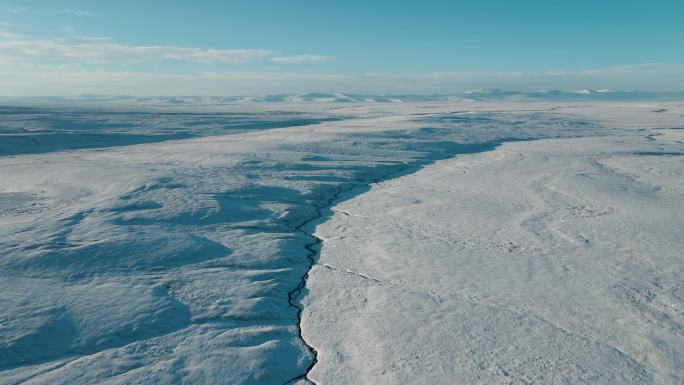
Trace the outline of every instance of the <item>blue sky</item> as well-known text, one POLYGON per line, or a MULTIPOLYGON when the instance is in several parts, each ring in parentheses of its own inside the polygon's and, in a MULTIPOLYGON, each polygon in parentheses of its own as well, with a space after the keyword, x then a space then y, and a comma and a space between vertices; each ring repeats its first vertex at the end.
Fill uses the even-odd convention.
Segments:
POLYGON ((91 93, 160 94, 254 94, 307 91, 393 93, 459 92, 471 88, 504 88, 524 90, 602 88, 684 91, 684 1, 667 0, 635 1, 594 0, 556 1, 513 0, 331 1, 296 0, 206 1, 155 0, 79 1, 38 0, 0 1, 0 94, 68 94, 91 93))

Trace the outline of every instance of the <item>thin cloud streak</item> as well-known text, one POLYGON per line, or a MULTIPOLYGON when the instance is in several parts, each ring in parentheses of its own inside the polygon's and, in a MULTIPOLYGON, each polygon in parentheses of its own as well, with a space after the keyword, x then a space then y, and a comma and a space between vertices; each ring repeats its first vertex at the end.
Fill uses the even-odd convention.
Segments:
POLYGON ((7 62, 21 63, 39 60, 94 63, 92 62, 131 61, 143 61, 164 60, 183 61, 199 63, 235 63, 267 57, 272 55, 272 51, 260 49, 210 49, 164 46, 130 46, 112 42, 74 43, 70 44, 55 40, 12 40, 0 42, 0 56, 7 62))
POLYGON ((296 55, 294 56, 275 56, 271 58, 272 61, 280 63, 289 64, 293 64, 307 62, 319 62, 326 61, 330 59, 328 56, 322 55, 296 55))
POLYGON ((20 6, 7 5, 9 6, 4 6, 3 9, 8 12, 14 14, 21 14, 27 11, 28 9, 24 7, 20 6))
POLYGON ((80 9, 72 9, 66 8, 68 9, 64 9, 64 12, 71 15, 78 16, 93 16, 93 13, 80 9))
POLYGON ((114 62, 127 63, 133 63, 143 61, 174 61, 204 64, 233 64, 258 60, 268 60, 282 64, 293 64, 309 62, 319 62, 329 60, 328 56, 314 54, 298 55, 281 55, 272 50, 264 49, 237 49, 203 48, 156 45, 145 46, 127 45, 116 42, 109 38, 78 36, 72 37, 77 41, 69 41, 57 38, 49 39, 38 39, 12 33, 8 25, 0 25, 0 37, 4 38, 0 43, 0 64, 21 64, 36 65, 59 64, 94 64, 114 62))

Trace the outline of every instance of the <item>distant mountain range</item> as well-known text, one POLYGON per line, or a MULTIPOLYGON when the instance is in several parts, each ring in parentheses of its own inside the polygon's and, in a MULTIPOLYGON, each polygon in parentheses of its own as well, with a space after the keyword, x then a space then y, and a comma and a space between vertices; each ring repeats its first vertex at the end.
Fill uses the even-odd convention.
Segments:
POLYGON ((684 99, 684 92, 660 92, 638 91, 625 91, 605 89, 596 90, 586 89, 571 91, 548 90, 528 92, 510 91, 495 89, 475 89, 459 95, 467 99, 482 100, 556 100, 560 101, 603 100, 631 100, 676 99, 680 100, 684 99))
POLYGON ((451 94, 429 94, 425 95, 411 94, 383 95, 347 93, 327 93, 277 94, 262 96, 169 96, 153 97, 89 95, 62 97, 32 97, 28 98, 14 97, 0 97, 0 103, 15 101, 26 101, 62 103, 66 102, 127 103, 150 103, 186 105, 191 104, 223 104, 256 103, 303 102, 328 103, 389 103, 456 100, 467 101, 579 101, 587 100, 624 101, 655 100, 684 100, 684 92, 668 92, 626 91, 602 89, 598 90, 586 89, 573 91, 547 90, 527 92, 503 90, 499 89, 475 89, 469 91, 451 94))

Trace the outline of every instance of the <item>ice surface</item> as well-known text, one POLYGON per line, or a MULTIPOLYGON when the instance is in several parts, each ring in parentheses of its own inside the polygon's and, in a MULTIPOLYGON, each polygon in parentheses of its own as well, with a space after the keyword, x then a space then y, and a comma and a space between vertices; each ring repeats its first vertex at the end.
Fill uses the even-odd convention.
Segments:
MULTIPOLYGON (((275 104, 204 104, 201 100, 179 106, 171 100, 132 104, 114 99, 96 103, 51 101, 5 107, 0 138, 0 205, 0 384, 282 384, 302 377, 315 359, 311 349, 299 335, 300 298, 316 299, 300 287, 311 263, 311 251, 318 242, 304 225, 320 216, 336 198, 357 195, 374 181, 413 171, 419 166, 460 153, 488 151, 505 142, 541 138, 647 135, 658 133, 632 119, 613 125, 617 118, 649 112, 651 128, 680 123, 676 104, 659 103, 667 112, 651 113, 653 105, 597 105, 590 115, 580 104, 475 102, 337 103, 279 102, 275 104), (102 148, 89 135, 122 135, 102 148), (58 135, 59 140, 20 141, 40 132, 58 135), (162 141, 146 140, 155 135, 171 135, 162 141), (81 150, 67 150, 82 142, 81 150)), ((654 147, 639 151, 660 151, 654 147)))
POLYGON ((318 360, 308 377, 317 384, 449 384, 684 384, 684 280, 684 233, 684 132, 681 128, 682 105, 675 106, 668 121, 660 119, 652 106, 625 105, 613 108, 584 107, 581 114, 616 129, 606 136, 507 143, 493 151, 441 161, 414 174, 379 183, 366 193, 333 207, 332 218, 318 226, 315 234, 324 241, 320 256, 307 281, 308 294, 303 300, 302 336, 318 353, 318 360))

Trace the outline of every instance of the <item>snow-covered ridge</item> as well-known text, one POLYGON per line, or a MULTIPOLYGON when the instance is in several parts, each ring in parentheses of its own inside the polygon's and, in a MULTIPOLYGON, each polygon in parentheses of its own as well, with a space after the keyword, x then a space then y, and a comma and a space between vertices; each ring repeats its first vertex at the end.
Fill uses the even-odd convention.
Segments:
POLYGON ((643 384, 664 385, 684 383, 684 331, 683 242, 684 160, 684 134, 681 104, 672 114, 675 118, 656 127, 650 126, 659 113, 644 109, 628 118, 642 129, 621 130, 599 137, 507 143, 490 152, 462 156, 435 163, 415 173, 377 184, 368 192, 333 207, 331 219, 319 226, 315 234, 323 240, 323 248, 306 284, 310 294, 303 300, 302 335, 318 351, 318 362, 308 376, 316 384, 442 384, 454 382, 466 384, 643 384))
MULTIPOLYGON (((488 150, 505 141, 550 137, 589 136, 609 132, 605 126, 560 105, 493 105, 410 103, 336 109, 334 113, 351 118, 308 125, 114 147, 0 157, 0 358, 0 383, 63 384, 185 383, 280 384, 304 375, 315 357, 299 334, 298 289, 310 266, 310 250, 316 239, 300 230, 302 225, 319 216, 319 210, 332 202, 341 191, 357 188, 404 170, 457 154, 488 150)), ((158 115, 159 127, 191 127, 192 115, 158 115)), ((149 115, 127 114, 124 120, 134 125, 137 118, 146 123, 149 115)), ((670 115, 655 114, 654 124, 670 115)), ((306 110, 302 114, 320 114, 320 110, 306 110)), ((229 113, 220 118, 230 126, 229 113)))
POLYGON ((74 149, 107 147, 156 142, 178 139, 229 134, 268 129, 306 125, 343 119, 344 117, 334 113, 289 111, 234 111, 216 110, 216 106, 197 105, 191 108, 179 108, 174 105, 165 104, 143 107, 130 104, 71 104, 62 107, 53 102, 43 106, 31 105, 18 106, 14 105, 0 106, 0 156, 30 153, 40 153, 74 149))
POLYGON ((153 97, 90 95, 63 97, 0 97, 0 103, 23 104, 59 104, 68 105, 74 103, 97 105, 144 105, 149 107, 170 106, 215 106, 256 103, 261 104, 298 103, 392 103, 415 102, 472 101, 583 101, 613 101, 684 100, 684 92, 661 92, 633 90, 589 89, 521 91, 494 89, 473 89, 469 91, 438 94, 388 94, 334 93, 315 92, 295 94, 278 94, 255 96, 167 96, 153 97))

